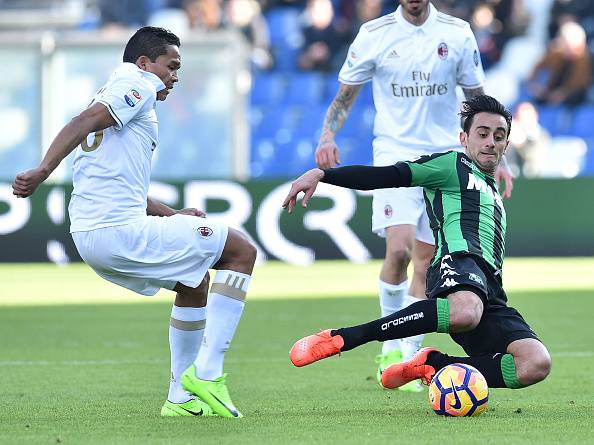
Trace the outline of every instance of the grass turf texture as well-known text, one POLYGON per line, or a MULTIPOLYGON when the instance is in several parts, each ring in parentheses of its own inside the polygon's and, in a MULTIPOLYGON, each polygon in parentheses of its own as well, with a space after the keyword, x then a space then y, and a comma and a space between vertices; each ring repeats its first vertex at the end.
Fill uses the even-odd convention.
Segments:
MULTIPOLYGON (((243 318, 226 360, 230 393, 245 418, 240 420, 187 418, 162 419, 158 413, 167 391, 169 373, 167 331, 172 293, 162 292, 153 300, 137 296, 97 278, 82 265, 59 269, 48 265, 0 265, 3 286, 0 292, 0 444, 69 443, 73 444, 286 443, 440 443, 445 440, 466 443, 592 443, 594 410, 594 348, 592 344, 591 315, 594 311, 594 288, 580 271, 593 268, 593 260, 510 260, 506 272, 511 304, 520 310, 553 353, 553 374, 543 383, 520 391, 492 390, 488 410, 479 418, 445 419, 432 414, 426 395, 381 390, 375 385, 373 358, 380 345, 372 344, 302 369, 291 367, 287 352, 295 340, 318 329, 360 323, 376 316, 378 311, 374 289, 378 264, 321 263, 313 268, 296 268, 274 263, 258 268, 243 318), (534 291, 526 289, 541 288, 544 279, 558 284, 554 289, 534 291), (543 269, 556 270, 554 281, 543 269), (337 289, 350 298, 338 298, 337 289), (102 295, 107 303, 98 304, 102 295)), ((424 342, 457 354, 461 350, 446 336, 432 334, 424 342)))

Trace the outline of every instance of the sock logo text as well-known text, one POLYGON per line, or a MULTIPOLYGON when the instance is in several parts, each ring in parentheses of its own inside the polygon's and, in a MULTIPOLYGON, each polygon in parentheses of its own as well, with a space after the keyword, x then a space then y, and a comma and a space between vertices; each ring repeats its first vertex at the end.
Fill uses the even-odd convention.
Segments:
POLYGON ((395 326, 400 325, 406 322, 421 319, 419 318, 424 318, 424 314, 423 312, 419 312, 413 314, 401 317, 399 317, 382 324, 380 328, 384 331, 390 328, 395 326))

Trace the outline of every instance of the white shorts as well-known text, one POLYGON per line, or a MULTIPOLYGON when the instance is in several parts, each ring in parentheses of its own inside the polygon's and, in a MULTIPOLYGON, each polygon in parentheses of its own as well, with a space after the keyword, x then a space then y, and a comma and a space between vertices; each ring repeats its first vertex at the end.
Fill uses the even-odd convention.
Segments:
POLYGON ((412 225, 416 226, 416 239, 422 242, 429 244, 434 245, 435 243, 425 205, 423 194, 423 189, 419 187, 413 187, 411 188, 401 188, 379 189, 373 191, 373 201, 372 228, 373 232, 382 237, 386 237, 385 230, 387 227, 400 225, 412 225))
POLYGON ((202 281, 207 272, 220 258, 227 238, 228 227, 208 219, 185 215, 175 215, 170 217, 161 217, 149 216, 130 224, 72 233, 72 237, 79 253, 84 261, 99 275, 109 281, 144 295, 154 295, 160 288, 173 289, 178 282, 193 288, 197 287, 202 281))

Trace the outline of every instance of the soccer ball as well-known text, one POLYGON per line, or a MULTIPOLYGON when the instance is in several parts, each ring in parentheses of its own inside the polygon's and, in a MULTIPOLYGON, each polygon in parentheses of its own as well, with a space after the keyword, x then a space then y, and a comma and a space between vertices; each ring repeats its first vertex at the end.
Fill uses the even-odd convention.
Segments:
POLYGON ((488 398, 488 385, 483 375, 475 368, 467 364, 456 363, 447 366, 438 371, 434 376, 429 388, 429 401, 436 414, 444 416, 478 416, 486 409, 488 398))

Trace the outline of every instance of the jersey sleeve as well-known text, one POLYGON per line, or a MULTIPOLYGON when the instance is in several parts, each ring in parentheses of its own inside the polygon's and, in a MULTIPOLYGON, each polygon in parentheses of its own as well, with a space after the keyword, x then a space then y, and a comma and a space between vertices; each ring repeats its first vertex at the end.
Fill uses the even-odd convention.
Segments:
POLYGON ((463 88, 475 88, 480 87, 484 83, 485 77, 475 37, 469 25, 465 29, 462 56, 461 60, 458 62, 457 71, 457 83, 463 88))
POLYGON ((117 80, 102 92, 95 100, 105 105, 116 122, 115 128, 120 130, 146 107, 152 107, 156 99, 156 91, 146 82, 139 78, 122 78, 117 80))
POLYGON ((443 153, 438 153, 430 155, 424 155, 413 161, 404 161, 395 165, 403 163, 409 166, 411 173, 411 186, 418 186, 430 189, 444 188, 447 187, 453 175, 457 175, 456 165, 457 153, 453 151, 443 153))
POLYGON ((373 42, 370 36, 370 32, 363 27, 361 27, 355 39, 349 48, 347 57, 339 73, 338 77, 340 82, 349 85, 357 85, 362 84, 371 80, 375 71, 375 57, 373 53, 373 42))

